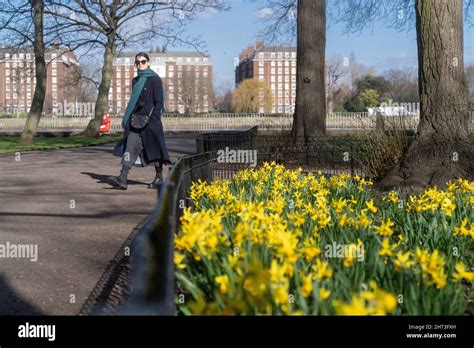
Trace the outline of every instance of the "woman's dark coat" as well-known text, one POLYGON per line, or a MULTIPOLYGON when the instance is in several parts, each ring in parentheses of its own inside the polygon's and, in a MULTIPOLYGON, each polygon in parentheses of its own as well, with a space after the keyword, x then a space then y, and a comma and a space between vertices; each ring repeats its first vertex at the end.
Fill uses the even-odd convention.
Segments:
MULTIPOLYGON (((153 76, 147 78, 146 82, 140 95, 133 113, 144 115, 148 115, 154 106, 148 125, 140 131, 131 130, 141 135, 143 142, 144 149, 140 158, 143 166, 159 161, 165 164, 173 164, 170 160, 165 140, 161 117, 163 106, 162 90, 163 86, 161 78, 153 76)), ((126 140, 130 131, 130 118, 124 132, 124 150, 126 147, 126 140)), ((132 80, 132 87, 138 82, 138 76, 132 80)))

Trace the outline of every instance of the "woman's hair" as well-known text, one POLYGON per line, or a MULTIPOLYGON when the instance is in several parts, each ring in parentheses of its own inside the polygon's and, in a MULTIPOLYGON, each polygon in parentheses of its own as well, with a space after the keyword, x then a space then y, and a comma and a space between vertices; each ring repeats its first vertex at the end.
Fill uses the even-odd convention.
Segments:
POLYGON ((138 52, 140 53, 136 54, 135 59, 136 61, 137 57, 144 57, 148 60, 146 61, 150 61, 150 59, 147 53, 143 52, 138 52))

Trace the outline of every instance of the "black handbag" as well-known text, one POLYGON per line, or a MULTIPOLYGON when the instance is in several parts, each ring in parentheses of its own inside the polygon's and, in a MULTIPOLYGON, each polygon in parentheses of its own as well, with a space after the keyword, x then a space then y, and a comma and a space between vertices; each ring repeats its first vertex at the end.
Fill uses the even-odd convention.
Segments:
POLYGON ((132 114, 131 117, 130 123, 131 127, 135 129, 136 130, 140 130, 146 127, 148 123, 152 113, 154 109, 154 105, 153 107, 149 114, 147 115, 132 114))

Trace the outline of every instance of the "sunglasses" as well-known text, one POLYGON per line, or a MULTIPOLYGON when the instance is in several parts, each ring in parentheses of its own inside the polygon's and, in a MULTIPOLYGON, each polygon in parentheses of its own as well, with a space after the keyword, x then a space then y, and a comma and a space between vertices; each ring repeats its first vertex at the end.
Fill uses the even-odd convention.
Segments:
POLYGON ((141 60, 136 60, 135 63, 137 65, 141 65, 139 64, 144 65, 147 63, 147 60, 145 59, 141 60))

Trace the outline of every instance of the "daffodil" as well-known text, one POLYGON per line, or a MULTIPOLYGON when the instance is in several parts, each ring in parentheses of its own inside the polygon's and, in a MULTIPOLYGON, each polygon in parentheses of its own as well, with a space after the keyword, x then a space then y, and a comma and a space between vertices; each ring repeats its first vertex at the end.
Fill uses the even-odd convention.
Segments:
POLYGON ((468 280, 466 281, 472 282, 474 279, 474 272, 468 272, 465 267, 464 263, 462 261, 458 261, 455 266, 455 271, 456 271, 453 275, 453 281, 455 282, 459 282, 463 279, 468 280))
POLYGON ((319 296, 320 300, 324 301, 324 300, 328 299, 331 293, 331 291, 324 288, 320 288, 319 291, 319 296))
POLYGON ((401 251, 396 254, 396 258, 394 262, 395 271, 400 272, 401 268, 410 269, 410 268, 414 263, 411 259, 412 254, 410 251, 404 252, 401 251))
POLYGON ((215 277, 215 281, 220 287, 220 293, 221 291, 224 295, 225 294, 229 292, 229 279, 227 275, 223 275, 221 276, 217 276, 215 277))
POLYGON ((382 242, 382 248, 380 249, 379 254, 381 256, 392 256, 394 251, 395 247, 390 245, 390 242, 388 238, 384 238, 382 242))
POLYGON ((465 217, 462 221, 460 226, 454 228, 454 235, 456 236, 460 235, 461 236, 470 236, 474 238, 474 224, 471 224, 469 230, 467 227, 468 221, 465 217))
POLYGON ((303 297, 307 298, 312 292, 313 288, 313 281, 312 276, 311 274, 305 275, 302 274, 301 276, 302 282, 301 290, 303 297))
POLYGON ((324 278, 328 278, 332 277, 333 272, 329 265, 327 261, 322 261, 319 259, 316 260, 316 265, 312 266, 314 273, 315 271, 314 277, 319 281, 323 280, 324 278))
POLYGON ((391 229, 394 225, 393 221, 389 218, 384 222, 380 225, 381 226, 375 228, 377 233, 378 234, 384 237, 389 237, 395 232, 391 229))
POLYGON ((366 205, 370 212, 375 213, 376 213, 378 209, 376 208, 374 204, 373 199, 369 200, 371 201, 366 202, 366 205))
POLYGON ((185 258, 185 255, 178 252, 175 252, 174 255, 174 263, 179 269, 183 269, 186 268, 186 264, 183 262, 185 258))

